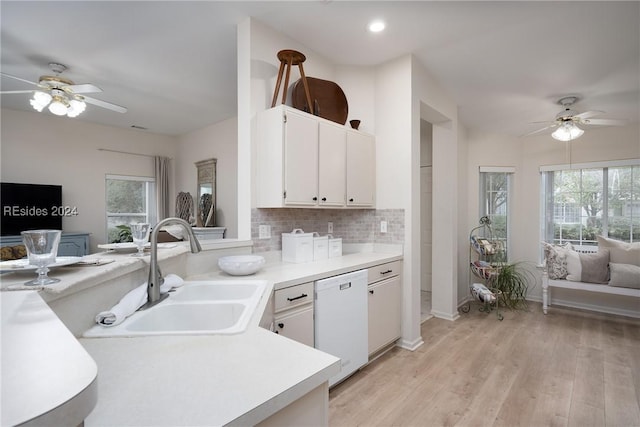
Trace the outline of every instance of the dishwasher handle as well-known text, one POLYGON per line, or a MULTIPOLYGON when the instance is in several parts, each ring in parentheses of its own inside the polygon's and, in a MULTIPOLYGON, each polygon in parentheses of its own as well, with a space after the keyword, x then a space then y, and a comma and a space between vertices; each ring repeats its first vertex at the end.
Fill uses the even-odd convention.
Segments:
POLYGON ((341 290, 345 290, 351 288, 352 284, 352 283, 350 280, 349 282, 343 283, 339 285, 339 289, 341 290))

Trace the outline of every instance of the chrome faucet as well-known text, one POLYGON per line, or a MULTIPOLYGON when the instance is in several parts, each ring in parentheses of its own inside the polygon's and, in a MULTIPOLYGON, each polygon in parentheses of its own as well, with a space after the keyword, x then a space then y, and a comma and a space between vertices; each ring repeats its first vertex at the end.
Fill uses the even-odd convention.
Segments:
POLYGON ((139 308, 142 310, 152 307, 167 297, 168 294, 161 295, 160 288, 164 281, 162 274, 158 265, 157 256, 157 246, 158 234, 160 230, 164 225, 173 224, 181 225, 185 230, 189 237, 190 248, 192 253, 196 253, 201 251, 201 246, 194 233, 190 224, 180 218, 170 217, 162 220, 156 224, 151 233, 150 244, 150 260, 149 273, 147 285, 147 303, 139 308))

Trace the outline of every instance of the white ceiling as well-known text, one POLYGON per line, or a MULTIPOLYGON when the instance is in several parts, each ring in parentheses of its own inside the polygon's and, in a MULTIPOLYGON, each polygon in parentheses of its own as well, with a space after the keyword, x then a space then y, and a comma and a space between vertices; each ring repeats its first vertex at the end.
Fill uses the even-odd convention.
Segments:
MULTIPOLYGON (((236 116, 236 24, 249 15, 301 43, 336 64, 373 66, 411 52, 451 95, 459 107, 459 117, 466 128, 520 135, 540 127, 529 122, 552 120, 562 108, 554 102, 568 93, 583 98, 573 109, 605 111, 597 118, 613 118, 636 122, 640 115, 640 2, 578 1, 559 2, 483 1, 347 1, 251 2, 177 1, 111 2, 1 1, 1 71, 33 82, 48 71, 47 63, 54 61, 70 67, 63 75, 77 83, 92 83, 104 89, 96 98, 128 107, 126 115, 91 106, 77 119, 128 128, 135 124, 156 133, 178 135, 236 116), (373 36, 365 30, 368 20, 382 17, 387 23, 387 31, 373 36)), ((1 97, 2 107, 31 111, 27 95, 6 94, 1 97)), ((30 89, 28 84, 2 77, 1 90, 30 89)))

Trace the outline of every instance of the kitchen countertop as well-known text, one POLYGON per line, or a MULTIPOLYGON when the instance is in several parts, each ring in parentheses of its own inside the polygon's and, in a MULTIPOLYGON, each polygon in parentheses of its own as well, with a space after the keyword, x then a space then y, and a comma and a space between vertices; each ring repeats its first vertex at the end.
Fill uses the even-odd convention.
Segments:
POLYGON ((98 371, 96 364, 65 326, 35 291, 0 293, 2 324, 2 376, 1 381, 2 397, 0 425, 11 426, 29 422, 39 425, 79 425, 91 411, 97 400, 97 389, 96 378, 98 371))
MULTIPOLYGON (((50 269, 49 276, 60 280, 60 282, 45 286, 35 285, 24 285, 25 282, 36 277, 35 271, 26 271, 4 272, 0 278, 0 290, 8 291, 36 290, 52 296, 60 296, 78 292, 106 280, 113 280, 129 272, 142 268, 148 268, 149 256, 141 257, 132 257, 130 253, 103 252, 77 258, 81 260, 102 260, 110 262, 103 265, 84 265, 74 264, 50 269)), ((184 245, 176 245, 169 248, 158 251, 158 259, 161 260, 187 253, 189 249, 184 245)))
MULTIPOLYGON (((149 252, 143 257, 132 257, 130 252, 104 251, 77 258, 86 261, 108 261, 109 263, 98 265, 86 264, 88 265, 74 264, 50 269, 49 276, 60 279, 60 282, 44 286, 25 285, 25 282, 36 277, 35 271, 22 271, 18 269, 14 271, 5 271, 0 274, 0 291, 38 290, 49 299, 68 296, 109 280, 116 280, 127 273, 144 268, 148 269, 149 259, 149 252)), ((171 259, 183 254, 189 253, 189 242, 159 243, 157 256, 159 262, 171 259)), ((249 247, 247 241, 232 239, 219 239, 215 240, 201 240, 202 251, 231 249, 239 247, 249 247)))
MULTIPOLYGON (((246 332, 236 335, 207 335, 118 338, 81 338, 80 343, 98 365, 98 403, 85 421, 85 425, 192 425, 255 424, 288 405, 325 382, 339 371, 339 359, 261 328, 258 326, 272 289, 278 289, 384 263, 401 259, 401 254, 364 252, 302 264, 293 264, 276 262, 268 263, 262 271, 250 277, 270 282, 246 332)), ((220 271, 186 278, 192 280, 230 278, 234 277, 220 271)), ((20 363, 17 359, 9 366, 5 364, 5 352, 8 346, 3 345, 3 372, 20 363)), ((3 305, 8 294, 28 294, 40 298, 35 291, 3 293, 3 305)), ((69 334, 63 346, 77 346, 78 342, 69 334)), ((82 389, 81 382, 65 380, 66 386, 82 389)), ((3 410, 6 398, 5 381, 3 374, 3 410)), ((22 384, 23 379, 14 378, 15 384, 22 384)), ((3 318, 3 344, 5 339, 4 322, 3 318)), ((43 405, 51 402, 44 400, 43 405)))
POLYGON ((240 335, 180 336, 146 337, 137 338, 81 339, 83 345, 100 366, 99 399, 98 405, 85 421, 85 426, 143 425, 170 426, 254 425, 282 409, 328 380, 340 370, 338 358, 256 327, 240 335))
MULTIPOLYGON (((273 282, 276 290, 349 272, 359 269, 363 269, 384 263, 402 259, 402 254, 397 251, 387 253, 375 252, 362 252, 346 254, 340 257, 331 258, 305 263, 291 263, 277 262, 267 263, 264 268, 254 275, 244 276, 273 282)), ((217 271, 212 273, 190 276, 189 280, 218 279, 227 279, 235 277, 221 271, 217 271)))

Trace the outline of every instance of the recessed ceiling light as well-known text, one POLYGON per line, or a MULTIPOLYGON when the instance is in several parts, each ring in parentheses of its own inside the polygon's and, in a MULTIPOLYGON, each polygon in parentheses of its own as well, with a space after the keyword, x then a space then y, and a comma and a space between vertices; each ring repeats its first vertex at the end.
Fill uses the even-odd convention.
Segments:
POLYGON ((370 32, 376 33, 380 32, 384 30, 386 25, 383 21, 379 20, 376 20, 369 23, 368 28, 370 32))

